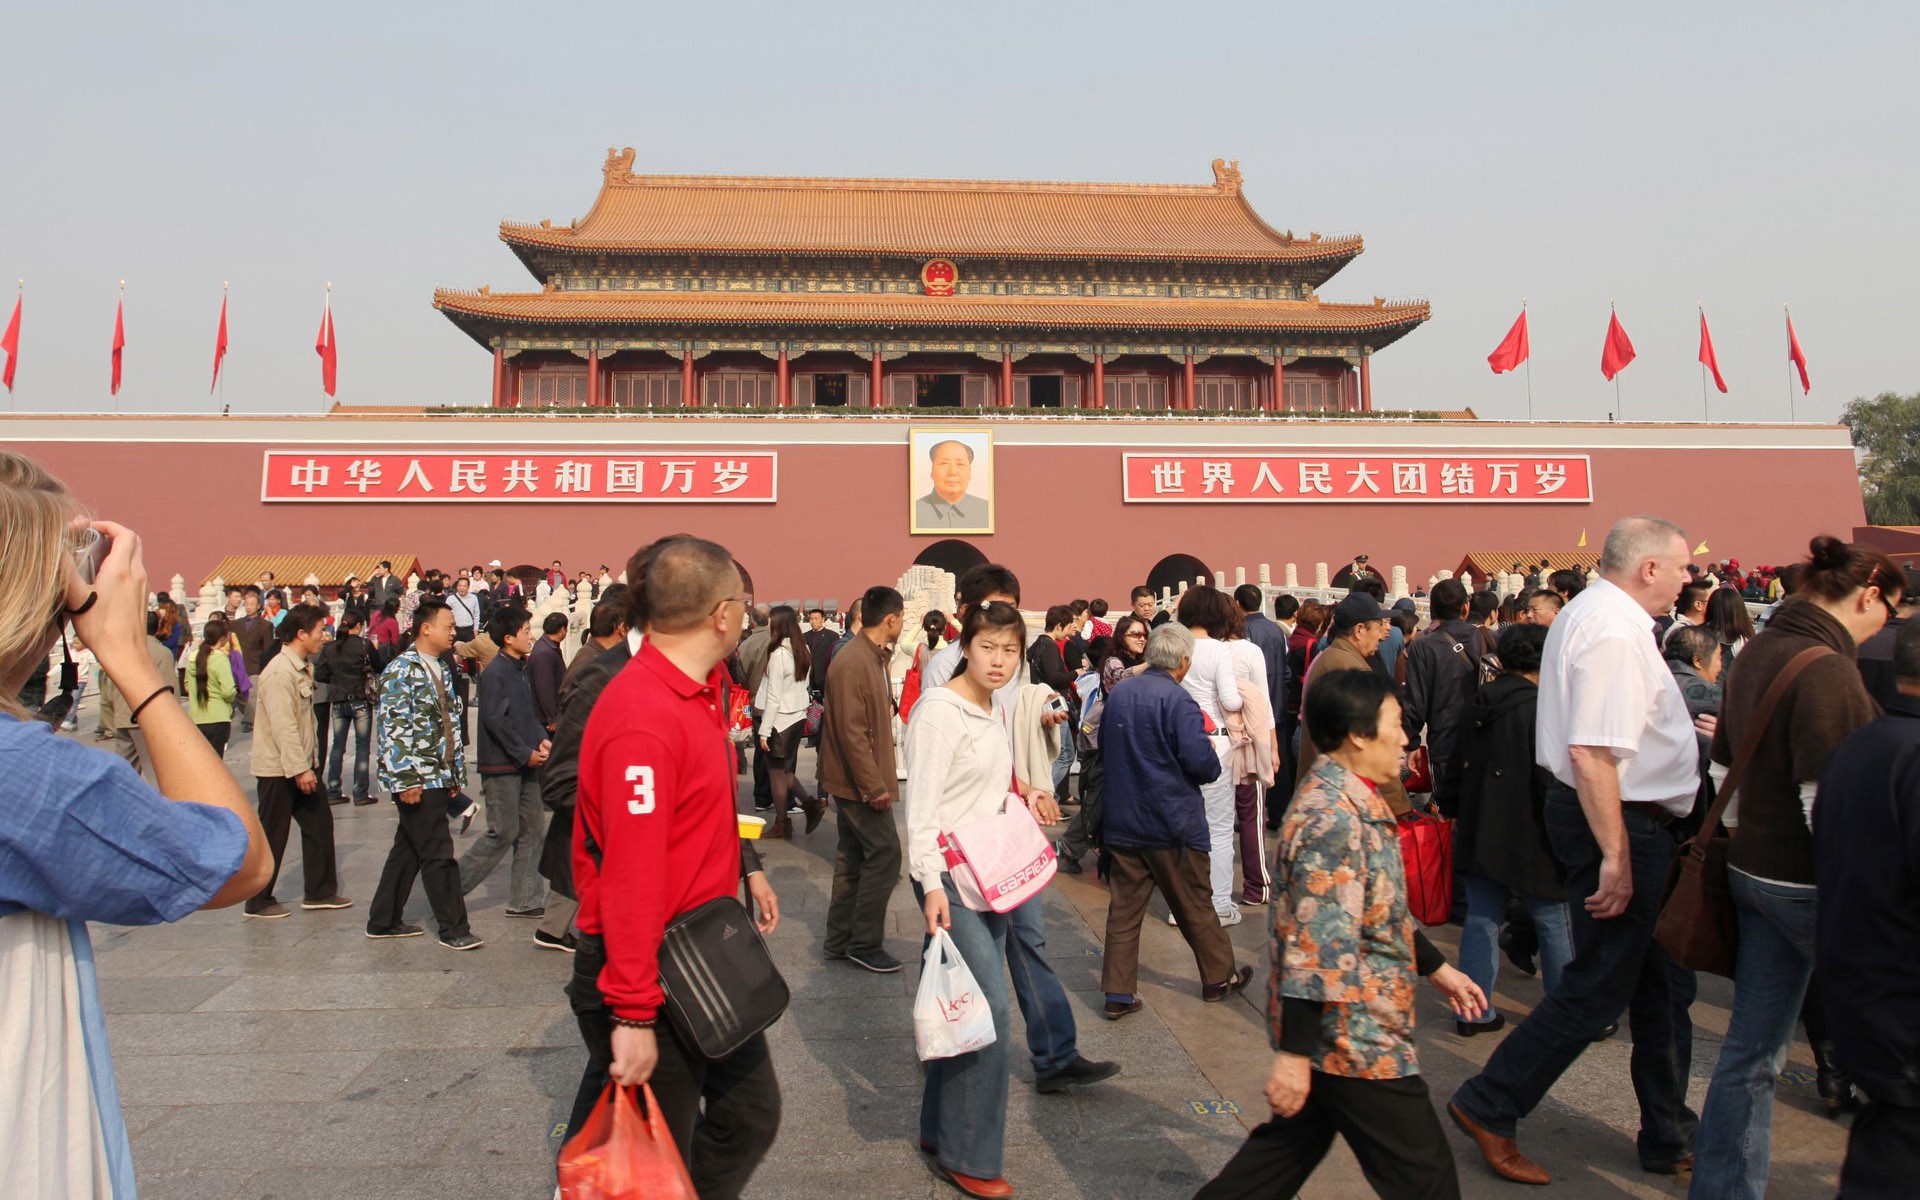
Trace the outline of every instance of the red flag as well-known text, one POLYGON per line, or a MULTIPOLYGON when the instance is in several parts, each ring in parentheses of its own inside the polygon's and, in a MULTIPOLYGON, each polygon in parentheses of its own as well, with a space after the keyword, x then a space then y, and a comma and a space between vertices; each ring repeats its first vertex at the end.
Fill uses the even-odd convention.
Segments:
POLYGON ((116 306, 116 318, 111 353, 111 375, 110 394, 117 396, 121 383, 123 350, 125 343, 123 314, 124 300, 123 295, 116 306))
POLYGON ((1503 340, 1492 354, 1487 357, 1493 373, 1497 374, 1513 370, 1528 359, 1530 355, 1528 320, 1524 306, 1522 312, 1503 340))
POLYGON ((11 394, 13 388, 18 351, 23 297, 17 297, 16 304, 4 334, 0 336, 0 351, 7 353, 7 361, 3 373, 0 373, 0 381, 11 394))
POLYGON ((323 389, 328 396, 336 395, 337 351, 333 323, 331 319, 330 296, 323 308, 323 319, 316 341, 316 352, 321 357, 323 389))
POLYGON ((216 339, 212 381, 210 388, 210 394, 217 389, 221 365, 228 346, 227 313, 227 298, 224 292, 216 339))
POLYGON ((1711 372, 1715 385, 1724 394, 1729 390, 1719 369, 1706 318, 1702 309, 1700 313, 1700 342, 1698 356, 1700 362, 1711 372))
POLYGON ((1616 314, 1611 313, 1601 361, 1602 375, 1609 381, 1634 360, 1636 353, 1624 329, 1619 322, 1616 314))
POLYGON ((1803 395, 1811 392, 1806 358, 1797 338, 1789 313, 1786 318, 1787 331, 1789 340, 1789 361, 1797 368, 1803 388, 1803 395))

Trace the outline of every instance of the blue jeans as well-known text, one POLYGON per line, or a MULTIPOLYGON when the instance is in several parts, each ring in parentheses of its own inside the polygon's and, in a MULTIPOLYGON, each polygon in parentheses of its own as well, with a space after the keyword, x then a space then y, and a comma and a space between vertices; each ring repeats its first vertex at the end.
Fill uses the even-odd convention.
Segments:
MULTIPOLYGON (((1498 931, 1504 919, 1507 902, 1515 893, 1505 885, 1471 875, 1460 877, 1466 892, 1467 916, 1460 943, 1460 968, 1490 999, 1482 1023, 1490 1023, 1494 1016, 1492 998, 1498 970, 1498 931)), ((1549 994, 1556 990, 1573 952, 1567 903, 1523 895, 1519 897, 1534 921, 1537 930, 1544 990, 1549 994)))
POLYGON ((1816 889, 1772 883, 1730 869, 1730 891, 1739 921, 1739 948, 1735 971, 1735 995, 1726 1036, 1703 1108, 1690 1196, 1723 1200, 1764 1200, 1769 1178, 1770 1139, 1775 1085, 1814 967, 1816 889))
POLYGON ((1009 926, 1005 955, 1016 998, 1025 1023, 1030 1054, 1035 1075, 1048 1075, 1078 1058, 1076 1023, 1064 988, 1047 959, 1042 893, 1007 915, 1009 926))
POLYGON ((370 794, 369 766, 372 717, 371 706, 363 701, 335 701, 331 707, 326 789, 329 797, 343 795, 342 773, 347 730, 351 728, 355 741, 354 786, 350 797, 355 800, 367 800, 370 794))
MULTIPOLYGON (((972 911, 959 903, 948 875, 941 878, 950 899, 951 925, 949 933, 988 1002, 996 1034, 994 1043, 977 1051, 925 1062, 920 1138, 936 1148, 936 1161, 951 1171, 977 1178, 992 1179, 1001 1177, 1010 1074, 1010 1016, 1003 964, 1009 961, 1011 914, 972 911)), ((924 888, 914 881, 915 900, 924 905, 924 888)), ((1038 896, 1021 908, 1038 907, 1038 896)))
POLYGON ((1056 798, 1064 798, 1071 777, 1076 755, 1073 733, 1076 724, 1070 721, 1054 727, 1060 734, 1061 748, 1052 765, 1052 785, 1056 798))
POLYGON ((1675 992, 1680 983, 1665 954, 1652 939, 1662 891, 1675 848, 1671 835, 1642 807, 1622 809, 1633 892, 1625 910, 1613 919, 1595 920, 1583 904, 1597 889, 1601 855, 1573 789, 1555 785, 1548 792, 1543 820, 1553 849, 1566 871, 1573 956, 1562 973, 1561 986, 1548 991, 1540 1005, 1503 1039, 1481 1073, 1465 1083, 1452 1098, 1466 1116, 1492 1133, 1514 1137, 1519 1120, 1530 1113, 1595 1036, 1627 1009, 1633 1043, 1630 1074, 1641 1112, 1637 1148, 1643 1167, 1669 1166, 1690 1154, 1698 1119, 1685 1105, 1684 1061, 1677 1046, 1675 992))

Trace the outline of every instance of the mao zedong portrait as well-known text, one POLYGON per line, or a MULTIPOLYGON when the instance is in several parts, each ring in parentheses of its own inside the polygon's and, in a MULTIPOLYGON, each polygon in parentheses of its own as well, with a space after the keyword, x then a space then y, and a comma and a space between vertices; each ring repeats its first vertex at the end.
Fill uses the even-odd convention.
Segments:
POLYGON ((932 491, 916 500, 915 531, 943 529, 981 531, 991 526, 989 500, 970 494, 976 452, 970 444, 955 438, 934 442, 929 451, 932 491))

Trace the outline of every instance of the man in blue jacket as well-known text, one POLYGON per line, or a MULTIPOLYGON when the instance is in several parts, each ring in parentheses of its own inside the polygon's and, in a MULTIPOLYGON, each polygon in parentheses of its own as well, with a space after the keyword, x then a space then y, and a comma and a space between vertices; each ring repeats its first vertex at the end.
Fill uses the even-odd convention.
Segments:
POLYGON ((1247 985, 1253 970, 1235 965, 1233 947, 1212 905, 1208 827, 1199 787, 1217 779, 1222 763, 1206 730, 1202 710, 1180 684, 1193 660, 1194 636, 1186 627, 1171 621, 1151 631, 1146 651, 1147 671, 1120 682, 1106 699, 1099 738, 1105 767, 1103 848, 1110 857, 1110 896, 1103 962, 1104 1018, 1115 1021, 1140 1010, 1142 1003, 1133 993, 1137 978, 1139 936, 1148 901, 1155 887, 1161 891, 1197 960, 1205 1002, 1220 1002, 1247 985))
POLYGON ((552 750, 547 727, 538 713, 529 670, 529 658, 534 647, 529 614, 521 607, 504 607, 494 614, 487 631, 501 649, 480 675, 478 737, 478 763, 489 829, 467 851, 459 863, 462 895, 472 892, 512 850, 507 917, 543 918, 542 881, 537 869, 544 832, 539 770, 552 750))

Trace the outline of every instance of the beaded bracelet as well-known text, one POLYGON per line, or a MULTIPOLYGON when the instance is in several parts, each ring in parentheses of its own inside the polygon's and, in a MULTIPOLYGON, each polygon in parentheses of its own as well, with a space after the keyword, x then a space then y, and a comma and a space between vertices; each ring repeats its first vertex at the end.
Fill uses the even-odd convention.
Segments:
POLYGON ((656 1023, 655 1019, 630 1019, 616 1016, 612 1018, 612 1024, 616 1026, 638 1029, 653 1029, 656 1023))
POLYGON ((142 711, 154 700, 163 695, 170 695, 174 691, 171 687, 163 685, 134 708, 129 717, 129 722, 137 722, 142 711))

